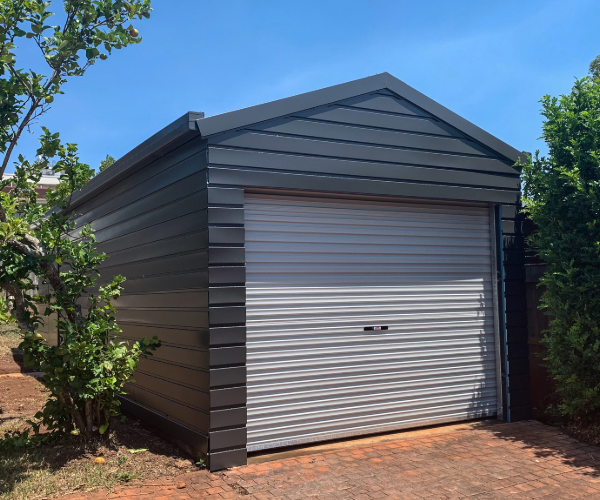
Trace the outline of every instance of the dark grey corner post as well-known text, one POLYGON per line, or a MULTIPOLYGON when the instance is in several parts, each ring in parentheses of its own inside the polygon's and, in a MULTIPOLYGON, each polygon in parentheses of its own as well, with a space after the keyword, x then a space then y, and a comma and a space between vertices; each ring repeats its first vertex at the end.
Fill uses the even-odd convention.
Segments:
POLYGON ((523 233, 523 225, 524 215, 520 210, 520 204, 512 204, 499 206, 499 216, 502 226, 502 242, 503 281, 505 310, 505 330, 503 352, 503 362, 506 394, 505 400, 505 421, 514 422, 532 418, 531 396, 530 391, 527 316, 526 285, 525 280, 525 245, 523 233))
POLYGON ((244 194, 243 189, 208 185, 208 212, 209 238, 208 263, 209 267, 210 387, 210 408, 209 451, 208 455, 209 469, 213 471, 246 464, 247 455, 246 446, 246 348, 245 265, 244 194))

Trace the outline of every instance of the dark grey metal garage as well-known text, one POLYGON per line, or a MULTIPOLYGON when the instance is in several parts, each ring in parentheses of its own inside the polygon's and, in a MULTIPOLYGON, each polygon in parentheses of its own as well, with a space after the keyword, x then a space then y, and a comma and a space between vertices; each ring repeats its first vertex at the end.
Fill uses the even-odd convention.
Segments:
MULTIPOLYGON (((530 417, 523 246, 517 207, 520 191, 519 173, 513 168, 521 153, 390 75, 385 73, 321 90, 207 118, 191 111, 128 153, 91 181, 72 202, 80 224, 90 223, 96 231, 100 250, 110 255, 101 271, 106 277, 119 273, 127 277, 125 292, 116 304, 125 339, 158 335, 164 344, 153 358, 142 362, 122 408, 157 426, 197 452, 208 454, 211 471, 246 463, 248 441, 252 449, 495 414, 512 421, 530 417), (270 321, 269 346, 263 337, 250 345, 250 316, 276 306, 258 296, 247 303, 246 255, 261 259, 257 244, 247 248, 246 224, 252 224, 253 238, 264 238, 264 230, 285 208, 288 200, 295 202, 298 211, 313 210, 308 220, 292 220, 305 228, 321 216, 335 229, 348 210, 362 210, 363 229, 383 217, 391 231, 374 235, 376 245, 392 245, 378 265, 367 270, 369 276, 383 276, 381 265, 402 279, 403 268, 415 272, 414 258, 429 270, 411 273, 420 280, 437 266, 445 266, 445 283, 462 270, 472 273, 474 289, 461 288, 405 302, 399 294, 409 291, 391 289, 395 279, 388 279, 385 295, 361 296, 355 310, 366 310, 352 335, 339 303, 317 313, 305 309, 292 318, 300 327, 331 338, 326 351, 313 351, 295 363, 317 366, 326 359, 337 378, 303 383, 308 373, 297 375, 302 394, 274 385, 271 406, 268 394, 279 376, 277 370, 263 372, 261 394, 247 392, 261 350, 284 360, 316 337, 298 338, 296 348, 277 343, 277 318, 270 321), (357 336, 381 330, 391 349, 388 356, 380 348, 371 359, 357 361, 364 369, 355 400, 341 377, 344 353, 371 352, 357 336), (410 351, 422 353, 409 363, 402 335, 418 340, 418 330, 402 324, 401 308, 424 310, 413 322, 436 316, 436 310, 457 310, 442 319, 446 323, 410 351), (402 381, 394 379, 384 385, 363 386, 369 377, 383 380, 372 366, 394 361, 405 375, 417 368, 405 398, 413 413, 403 411, 402 381), (320 392, 332 387, 346 395, 331 408, 320 392), (367 304, 371 301, 390 314, 377 323, 367 304), (256 227, 256 214, 266 202, 269 220, 256 227), (461 227, 469 221, 472 238, 460 246, 461 227), (263 430, 248 434, 248 398, 252 399, 250 420, 263 430), (461 341, 452 346, 452 335, 462 317, 461 341), (481 290, 479 303, 473 306, 466 294, 481 290), (337 406, 346 423, 327 417, 337 406), (484 251, 470 252, 470 241, 480 242, 484 251), (326 318, 320 331, 308 317, 326 318), (306 413, 318 414, 322 407, 323 419, 307 420, 306 413), (463 379, 443 379, 450 372, 462 374, 463 379), (423 380, 438 379, 432 391, 423 380), (277 422, 278 431, 271 433, 268 422, 277 422), (311 434, 302 422, 323 432, 311 434), (375 391, 379 402, 365 402, 375 391), (472 411, 457 402, 469 399, 472 411), (480 275, 486 264, 491 273, 480 275), (291 404, 277 406, 287 397, 291 404)), ((319 257, 323 245, 343 245, 343 239, 331 240, 323 237, 272 242, 293 255, 288 264, 318 264, 325 275, 336 262, 319 257)), ((351 241, 352 251, 360 264, 370 260, 359 239, 351 241)), ((363 278, 351 276, 355 268, 347 265, 342 274, 353 287, 363 278)), ((290 321, 291 308, 279 309, 282 325, 290 321)), ((295 291, 286 284, 294 309, 295 291)), ((364 230, 352 225, 352 236, 364 230)))

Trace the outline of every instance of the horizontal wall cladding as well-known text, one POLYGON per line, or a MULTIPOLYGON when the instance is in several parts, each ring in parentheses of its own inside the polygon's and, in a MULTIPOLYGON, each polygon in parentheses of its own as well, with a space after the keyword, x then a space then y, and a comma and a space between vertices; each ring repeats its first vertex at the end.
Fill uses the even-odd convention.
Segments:
POLYGON ((136 309, 118 308, 119 313, 118 316, 121 323, 145 324, 153 326, 168 326, 194 328, 194 327, 207 328, 208 316, 208 311, 180 309, 153 308, 136 309))
MULTIPOLYGON (((208 195, 206 177, 206 152, 202 141, 194 139, 128 176, 76 207, 78 226, 89 223, 95 231, 99 251, 107 253, 108 257, 100 268, 101 277, 97 284, 104 284, 118 274, 127 277, 122 295, 114 301, 123 340, 138 341, 145 337, 157 336, 163 344, 149 357, 141 360, 138 370, 126 388, 124 405, 135 413, 145 414, 171 430, 173 435, 190 436, 198 443, 196 447, 208 452, 208 435, 211 428, 211 387, 209 370, 219 359, 211 361, 210 342, 208 275, 208 195)), ((231 394, 231 399, 239 402, 240 394, 231 394)), ((220 400, 227 398, 219 393, 220 400)))
POLYGON ((264 153, 253 151, 219 148, 211 148, 210 157, 211 165, 224 165, 240 167, 252 167, 295 172, 312 172, 316 174, 336 174, 350 176, 390 179, 401 181, 432 182, 443 184, 461 184, 466 186, 485 187, 499 187, 509 189, 514 189, 518 187, 518 178, 500 176, 482 173, 476 171, 470 172, 437 168, 432 171, 431 167, 409 166, 400 164, 382 163, 321 157, 316 158, 278 153, 264 153))
POLYGON ((327 123, 306 119, 291 117, 281 119, 275 122, 255 126, 251 129, 260 132, 274 134, 281 136, 315 138, 359 144, 361 143, 376 144, 380 146, 389 146, 414 150, 429 150, 450 153, 454 153, 480 156, 486 156, 490 152, 467 139, 446 136, 442 137, 429 134, 388 130, 377 128, 334 123, 327 123))
MULTIPOLYGON (((167 255, 160 258, 133 262, 112 266, 100 266, 101 275, 97 283, 101 284, 111 281, 113 276, 120 275, 127 277, 127 287, 129 292, 133 292, 130 286, 134 286, 138 288, 143 287, 144 280, 155 280, 168 275, 178 275, 184 273, 200 273, 197 278, 198 284, 190 288, 202 287, 207 281, 206 276, 202 277, 202 273, 206 273, 206 268, 208 260, 208 252, 204 249, 199 251, 193 251, 192 253, 182 254, 167 255)), ((111 261, 109 257, 105 262, 111 261)))
POLYGON ((207 214, 206 209, 193 210, 197 205, 189 206, 190 211, 182 215, 179 215, 170 220, 162 221, 155 225, 147 226, 141 229, 133 227, 132 232, 123 234, 111 239, 99 239, 104 236, 99 234, 98 245, 98 251, 110 254, 158 241, 168 239, 190 233, 196 232, 207 225, 207 214))
POLYGON ((198 390, 207 391, 212 387, 209 375, 209 369, 207 366, 199 369, 183 366, 178 358, 173 361, 158 359, 158 349, 153 356, 141 359, 138 368, 138 372, 171 381, 171 382, 184 385, 198 390))
MULTIPOLYGON (((210 344, 210 330, 199 328, 190 329, 178 328, 169 326, 165 327, 161 327, 153 325, 134 324, 130 324, 123 322, 119 322, 119 325, 122 330, 122 337, 136 341, 148 337, 152 337, 157 336, 162 342, 167 343, 171 346, 188 348, 192 349, 207 350, 210 344)), ((197 361, 191 366, 198 366, 197 361)), ((155 351, 157 356, 159 351, 155 351)))
POLYGON ((159 394, 155 389, 151 390, 147 390, 135 384, 126 384, 124 389, 127 393, 126 398, 166 416, 167 417, 188 427, 204 434, 208 433, 210 425, 210 416, 209 414, 170 398, 165 397, 159 394))
MULTIPOLYGON (((98 241, 104 243, 116 240, 133 235, 141 239, 145 238, 143 230, 150 230, 157 227, 162 223, 177 224, 179 220, 190 214, 194 214, 196 219, 206 220, 206 211, 202 208, 202 204, 207 200, 201 191, 187 197, 172 201, 167 206, 159 206, 148 212, 122 222, 115 223, 108 227, 95 231, 98 241)), ((182 230, 179 234, 190 231, 182 230)))
POLYGON ((522 228, 524 217, 518 210, 518 204, 502 205, 503 262, 505 273, 504 287, 506 340, 505 351, 505 375, 509 389, 507 401, 511 422, 530 418, 532 414, 529 375, 529 351, 527 329, 527 306, 524 263, 525 259, 525 246, 522 228))
POLYGON ((121 406, 122 410, 152 425, 159 430, 171 436, 186 445, 186 447, 193 449, 199 458, 208 452, 208 436, 171 419, 164 414, 154 411, 131 400, 121 399, 121 406))
MULTIPOLYGON (((111 253, 100 267, 100 269, 122 265, 130 265, 144 261, 150 261, 161 258, 168 259, 177 254, 182 253, 193 253, 206 248, 208 240, 208 232, 205 228, 191 233, 171 237, 140 245, 135 246, 134 251, 127 249, 117 252, 111 253)), ((134 269, 134 273, 138 272, 134 269)))
POLYGON ((216 184, 244 186, 251 188, 261 188, 265 187, 274 188, 318 191, 327 192, 390 196, 399 196, 446 200, 481 201, 505 203, 514 201, 517 192, 497 189, 488 189, 430 183, 422 183, 353 177, 338 175, 317 175, 309 173, 285 172, 260 169, 235 168, 210 164, 209 169, 210 180, 216 184))
POLYGON ((201 411, 205 410, 209 405, 209 400, 210 396, 209 392, 194 389, 182 384, 172 382, 164 379, 139 372, 135 376, 135 386, 136 386, 182 404, 201 411))
MULTIPOLYGON (((142 169, 133 173, 108 189, 101 191, 92 198, 75 208, 78 215, 77 222, 78 226, 87 223, 94 225, 94 221, 119 209, 123 210, 123 215, 128 215, 132 207, 126 208, 129 204, 139 208, 145 197, 164 189, 180 180, 202 171, 206 161, 204 151, 204 143, 197 138, 170 153, 156 160, 142 169)), ((168 189, 163 193, 168 196, 168 189)), ((203 185, 201 179, 199 185, 203 185)))
POLYGON ((371 192, 375 194, 410 195, 411 189, 414 196, 506 202, 516 202, 519 189, 519 175, 509 161, 445 123, 387 90, 382 90, 221 134, 209 138, 209 180, 213 184, 291 188, 310 189, 304 176, 321 177, 322 191, 371 192), (280 176, 257 177, 257 171, 269 172, 280 176), (360 179, 360 183, 350 184, 352 179, 360 179), (328 183, 340 185, 332 190, 328 183))

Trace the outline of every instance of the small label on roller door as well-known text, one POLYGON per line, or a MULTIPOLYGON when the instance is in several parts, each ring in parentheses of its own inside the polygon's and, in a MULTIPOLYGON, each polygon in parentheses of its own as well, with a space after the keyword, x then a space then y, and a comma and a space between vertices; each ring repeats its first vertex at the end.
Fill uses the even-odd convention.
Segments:
POLYGON ((364 331, 373 331, 388 330, 388 326, 366 326, 368 327, 364 327, 364 331))

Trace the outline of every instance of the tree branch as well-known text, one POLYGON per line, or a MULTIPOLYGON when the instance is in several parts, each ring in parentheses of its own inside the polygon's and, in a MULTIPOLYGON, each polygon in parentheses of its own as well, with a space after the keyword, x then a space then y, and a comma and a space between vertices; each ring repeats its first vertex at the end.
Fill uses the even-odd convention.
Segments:
POLYGON ((10 158, 19 138, 31 119, 33 115, 41 100, 41 97, 32 101, 32 104, 28 112, 22 121, 12 139, 11 140, 3 161, 0 167, 0 179, 3 177, 5 170, 10 158))
MULTIPOLYGON (((66 297, 68 292, 61 278, 59 270, 47 260, 47 255, 36 238, 30 235, 23 235, 24 242, 13 239, 7 239, 6 244, 28 257, 38 260, 44 276, 55 291, 66 297)), ((84 318, 81 311, 81 306, 71 301, 64 309, 66 315, 71 322, 81 327, 84 323, 84 318)))
MULTIPOLYGON (((33 100, 30 108, 27 114, 23 119, 16 132, 11 140, 0 169, 0 179, 2 179, 7 165, 14 149, 23 131, 30 123, 34 119, 40 115, 35 115, 36 112, 40 105, 42 97, 33 100)), ((52 81, 60 75, 55 69, 44 87, 44 92, 48 90, 52 81)))
POLYGON ((19 74, 14 68, 12 64, 7 64, 7 66, 11 72, 27 90, 31 99, 34 100, 35 96, 32 91, 32 90, 28 84, 23 80, 19 74))
POLYGON ((34 249, 36 247, 32 248, 24 243, 11 238, 5 241, 6 245, 11 247, 19 252, 24 255, 31 258, 39 258, 43 255, 34 249))

